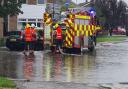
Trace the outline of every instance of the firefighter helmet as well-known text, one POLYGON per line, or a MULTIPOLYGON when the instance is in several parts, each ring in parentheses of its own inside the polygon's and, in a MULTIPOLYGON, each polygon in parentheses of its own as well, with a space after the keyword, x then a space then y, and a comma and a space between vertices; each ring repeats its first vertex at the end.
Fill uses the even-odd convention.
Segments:
POLYGON ((26 28, 30 28, 31 27, 28 23, 26 26, 26 28))
POLYGON ((35 24, 31 24, 31 27, 34 28, 35 28, 35 24))
POLYGON ((56 29, 59 25, 57 24, 55 25, 56 29))

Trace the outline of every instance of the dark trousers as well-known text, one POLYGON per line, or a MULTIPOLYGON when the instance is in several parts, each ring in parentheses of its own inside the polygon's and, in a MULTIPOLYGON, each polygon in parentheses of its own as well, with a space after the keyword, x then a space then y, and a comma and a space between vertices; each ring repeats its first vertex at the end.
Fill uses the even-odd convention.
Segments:
POLYGON ((25 48, 23 49, 28 50, 33 50, 34 48, 33 42, 31 41, 26 41, 25 44, 25 48))
POLYGON ((59 46, 62 47, 62 39, 56 39, 56 47, 58 50, 59 46))

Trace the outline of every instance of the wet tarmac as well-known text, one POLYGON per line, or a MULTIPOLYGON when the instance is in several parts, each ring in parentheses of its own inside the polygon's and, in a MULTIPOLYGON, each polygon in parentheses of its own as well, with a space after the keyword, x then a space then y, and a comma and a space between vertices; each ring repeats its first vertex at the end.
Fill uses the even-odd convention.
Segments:
POLYGON ((106 43, 98 45, 95 51, 91 53, 92 52, 87 52, 82 56, 68 56, 59 54, 55 54, 48 52, 45 51, 41 52, 35 52, 35 56, 31 55, 26 56, 21 52, 20 52, 0 51, 0 76, 5 76, 10 78, 19 79, 28 79, 31 81, 50 81, 65 82, 84 83, 115 83, 128 82, 128 69, 127 71, 128 65, 128 51, 127 46, 128 48, 128 42, 126 41, 127 42, 112 44, 108 44, 106 43))

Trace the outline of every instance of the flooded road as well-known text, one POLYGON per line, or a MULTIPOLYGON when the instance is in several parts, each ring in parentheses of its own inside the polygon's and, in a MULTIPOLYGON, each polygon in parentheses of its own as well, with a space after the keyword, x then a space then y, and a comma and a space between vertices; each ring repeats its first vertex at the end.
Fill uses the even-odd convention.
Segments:
POLYGON ((22 52, 14 52, 4 51, 0 51, 0 76, 4 76, 19 79, 29 79, 32 81, 53 81, 66 82, 85 83, 111 83, 124 82, 128 82, 128 42, 126 41, 127 42, 112 44, 100 44, 93 53, 86 53, 82 56, 67 56, 59 54, 54 54, 47 52, 35 52, 35 56, 31 55, 27 56, 24 56, 22 52))

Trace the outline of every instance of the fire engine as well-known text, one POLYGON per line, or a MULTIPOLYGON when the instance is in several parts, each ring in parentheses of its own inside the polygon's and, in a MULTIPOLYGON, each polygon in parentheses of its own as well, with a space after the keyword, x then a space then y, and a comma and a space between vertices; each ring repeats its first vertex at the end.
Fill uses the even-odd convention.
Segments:
POLYGON ((49 15, 51 14, 45 13, 44 16, 44 44, 50 45, 48 46, 50 47, 52 51, 56 48, 56 38, 54 34, 54 31, 57 29, 54 29, 54 25, 57 23, 59 24, 63 31, 63 41, 62 46, 63 52, 80 52, 84 49, 89 49, 87 50, 93 51, 95 47, 96 43, 96 31, 101 28, 99 27, 98 27, 96 23, 95 16, 91 15, 92 11, 91 13, 87 11, 80 11, 76 13, 69 12, 71 13, 68 13, 67 17, 60 23, 57 22, 59 21, 54 22, 51 16, 49 15))

